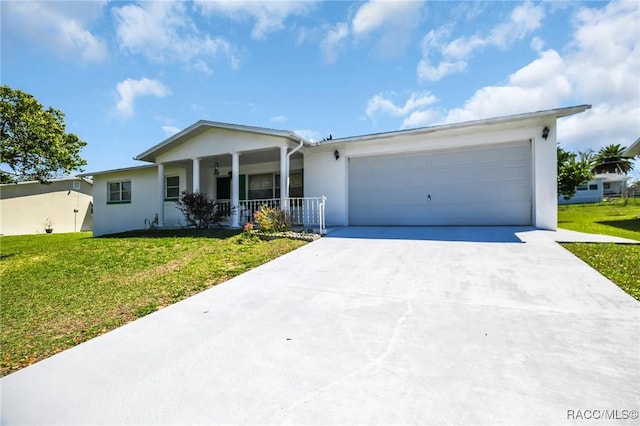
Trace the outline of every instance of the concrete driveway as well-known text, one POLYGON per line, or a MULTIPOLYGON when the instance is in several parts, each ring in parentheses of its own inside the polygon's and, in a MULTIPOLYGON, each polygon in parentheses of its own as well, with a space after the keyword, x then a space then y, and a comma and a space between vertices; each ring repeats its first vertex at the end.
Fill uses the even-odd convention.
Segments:
POLYGON ((2 424, 462 424, 636 424, 640 400, 640 304, 554 242, 549 233, 530 228, 346 228, 207 291, 2 379, 1 386, 2 424))

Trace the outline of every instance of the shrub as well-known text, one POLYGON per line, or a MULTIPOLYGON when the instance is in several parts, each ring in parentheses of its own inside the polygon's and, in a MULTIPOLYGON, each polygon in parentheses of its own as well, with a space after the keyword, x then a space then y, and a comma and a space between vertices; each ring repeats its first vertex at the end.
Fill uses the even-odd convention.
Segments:
POLYGON ((208 228, 209 226, 220 222, 222 218, 218 213, 218 209, 215 201, 208 198, 205 194, 199 193, 191 193, 187 191, 182 191, 180 199, 176 203, 177 207, 184 215, 187 225, 202 229, 208 228))
POLYGON ((260 230, 266 233, 287 231, 290 227, 290 221, 286 212, 280 209, 273 208, 266 205, 261 205, 258 211, 254 212, 254 219, 260 230))

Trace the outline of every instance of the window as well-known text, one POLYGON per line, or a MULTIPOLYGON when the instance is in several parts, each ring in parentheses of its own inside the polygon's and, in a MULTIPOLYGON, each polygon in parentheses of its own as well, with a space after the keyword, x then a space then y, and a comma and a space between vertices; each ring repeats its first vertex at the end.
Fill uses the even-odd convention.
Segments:
POLYGON ((273 198, 274 174, 261 174, 259 175, 253 175, 249 176, 249 184, 248 199, 269 199, 273 198))
POLYGON ((110 182, 107 184, 108 188, 108 195, 107 202, 112 204, 119 203, 131 203, 131 180, 115 182, 110 182))
MULTIPOLYGON (((280 198, 280 173, 274 174, 262 174, 249 176, 249 184, 248 199, 265 199, 280 198)), ((289 197, 303 197, 303 181, 302 172, 290 172, 289 185, 289 197)))
POLYGON ((598 185, 596 184, 590 184, 589 186, 589 190, 596 190, 598 189, 598 185))
MULTIPOLYGON (((289 196, 294 198, 299 197, 303 197, 302 172, 292 172, 289 176, 289 196)), ((275 177, 276 186, 275 193, 275 198, 280 198, 280 174, 276 174, 275 177)))
POLYGON ((73 184, 73 190, 80 190, 80 182, 78 181, 74 181, 73 184))
POLYGON ((179 176, 169 176, 165 178, 165 200, 176 200, 179 198, 180 190, 179 180, 179 176))
POLYGON ((588 189, 588 186, 586 185, 578 185, 576 188, 577 191, 583 191, 588 189))
POLYGON ((603 186, 604 189, 610 189, 611 187, 610 183, 604 183, 603 186))

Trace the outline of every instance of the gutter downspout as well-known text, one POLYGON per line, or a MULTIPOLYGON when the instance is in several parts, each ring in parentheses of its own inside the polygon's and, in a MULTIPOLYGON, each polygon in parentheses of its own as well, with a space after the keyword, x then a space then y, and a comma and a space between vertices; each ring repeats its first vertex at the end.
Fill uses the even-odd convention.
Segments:
POLYGON ((287 153, 286 168, 286 189, 284 190, 285 196, 285 198, 289 199, 290 167, 290 157, 304 146, 304 143, 302 139, 299 140, 299 145, 292 150, 291 152, 287 153))

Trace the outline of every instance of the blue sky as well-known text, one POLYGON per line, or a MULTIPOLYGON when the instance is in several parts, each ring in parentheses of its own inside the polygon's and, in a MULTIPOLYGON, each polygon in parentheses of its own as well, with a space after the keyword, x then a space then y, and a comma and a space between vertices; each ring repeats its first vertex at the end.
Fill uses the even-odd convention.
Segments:
POLYGON ((597 149, 612 142, 627 146, 640 137, 640 2, 444 2, 401 1, 333 2, 295 1, 253 2, 238 1, 150 2, 59 2, 1 1, 1 82, 32 94, 43 104, 63 110, 68 129, 89 143, 82 153, 87 160, 86 172, 135 165, 134 156, 200 119, 292 130, 310 139, 349 136, 519 113, 587 103, 594 106, 589 112, 560 120, 558 132, 561 145, 571 150, 597 149))

